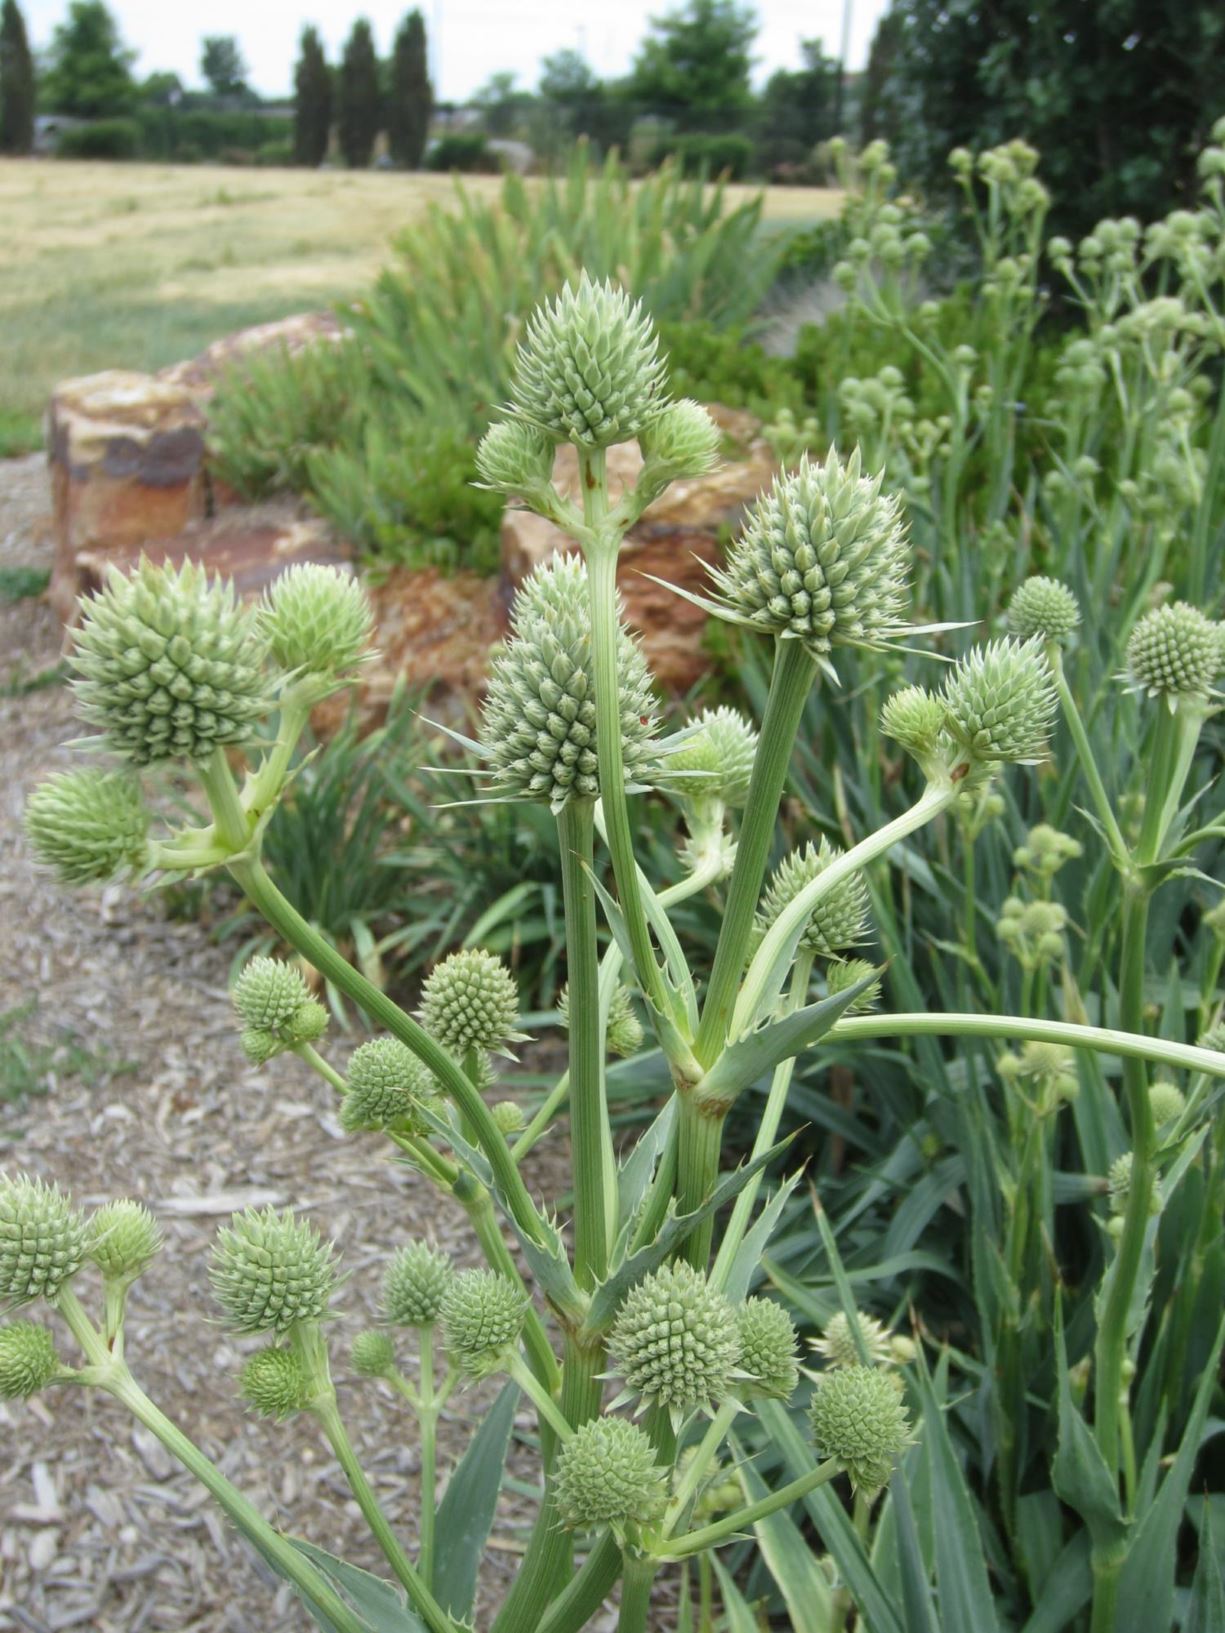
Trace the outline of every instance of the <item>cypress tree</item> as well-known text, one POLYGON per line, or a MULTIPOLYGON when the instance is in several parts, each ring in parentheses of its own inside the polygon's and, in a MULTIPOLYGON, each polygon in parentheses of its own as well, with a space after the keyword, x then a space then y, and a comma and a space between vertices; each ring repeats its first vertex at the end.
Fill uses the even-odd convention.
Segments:
POLYGON ((0 12, 0 152, 11 154, 26 154, 32 149, 34 128, 35 84, 34 67, 22 14, 15 0, 4 0, 0 12))
POLYGON ((379 67, 370 25, 365 19, 359 19, 354 25, 344 50, 339 74, 337 120, 340 149, 349 168, 367 168, 371 161, 375 140, 381 126, 381 105, 379 67))
POLYGON ((420 10, 415 10, 405 17, 395 37, 391 63, 389 103, 387 113, 388 136, 391 156, 397 164, 410 169, 419 168, 425 148, 432 105, 432 90, 428 73, 425 25, 420 10))
POLYGON ((329 143, 332 109, 332 78, 317 30, 309 25, 302 32, 298 62, 295 69, 294 156, 296 163, 316 168, 325 160, 329 143))

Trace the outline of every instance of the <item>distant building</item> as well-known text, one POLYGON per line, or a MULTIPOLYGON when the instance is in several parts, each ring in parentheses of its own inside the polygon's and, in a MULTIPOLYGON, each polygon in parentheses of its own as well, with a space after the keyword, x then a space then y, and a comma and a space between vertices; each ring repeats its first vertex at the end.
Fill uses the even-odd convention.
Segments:
POLYGON ((78 128, 91 122, 75 117, 58 114, 42 114, 35 117, 32 150, 34 154, 43 156, 54 155, 57 149, 61 133, 78 128))

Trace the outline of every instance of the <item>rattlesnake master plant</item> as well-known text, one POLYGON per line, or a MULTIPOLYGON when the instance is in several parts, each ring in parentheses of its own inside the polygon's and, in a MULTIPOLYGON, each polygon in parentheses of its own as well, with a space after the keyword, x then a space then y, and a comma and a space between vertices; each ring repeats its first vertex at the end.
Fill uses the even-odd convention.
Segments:
MULTIPOLYGON (((236 1031, 260 1070, 314 1070, 336 1096, 342 1133, 386 1148, 415 1178, 400 1198, 419 1222, 427 1186, 468 1219, 481 1268, 462 1267, 388 1220, 378 1326, 338 1336, 349 1298, 333 1243, 294 1209, 247 1211, 219 1230, 208 1279, 226 1327, 262 1340, 235 1380, 237 1397, 268 1425, 301 1412, 323 1433, 418 1630, 452 1633, 470 1625, 493 1476, 519 1390, 534 1414, 543 1501, 494 1633, 578 1633, 621 1579, 620 1633, 645 1633, 656 1574, 696 1558, 701 1599, 713 1598, 712 1552, 845 1474, 857 1489, 853 1527, 827 1500, 809 1510, 845 1578, 829 1591, 829 1631, 871 1620, 873 1572, 902 1530, 889 1497, 874 1532, 869 1498, 920 1471, 915 1500, 957 1467, 942 1409, 946 1365, 851 1306, 823 1310, 819 1373, 799 1368, 792 1316, 754 1290, 790 1188, 761 1197, 800 1055, 831 1045, 845 1064, 862 1043, 977 1035, 983 1052, 939 1114, 946 1122, 989 1082, 1025 1152, 1019 1174, 1000 1169, 1015 1310, 1041 1298, 1053 1236, 1018 1237, 1021 1204, 1039 1191, 1026 1167, 1077 1088, 1084 1053, 1122 1055, 1125 1116, 1115 1113, 1092 1178, 1108 1263, 1092 1360, 1094 1479, 1128 1503, 1133 1312, 1144 1309, 1152 1199, 1164 1202, 1225 1061, 1219 1015, 1202 1013, 1200 1047, 1148 1036, 1142 947, 1148 896, 1199 843, 1183 796, 1222 650, 1207 616, 1176 604, 1136 623, 1127 679, 1156 702, 1148 801, 1126 834, 1114 813, 1062 664, 1079 612, 1061 584, 1031 578, 1012 600, 1009 638, 961 651, 943 679, 907 680, 882 702, 880 758, 897 814, 855 839, 855 800, 837 812, 847 848, 804 833, 767 883, 789 760, 813 686, 837 683, 846 648, 892 647, 905 632, 912 560, 901 503, 854 450, 781 473, 750 514, 704 604, 770 644, 774 663, 760 729, 724 706, 664 731, 643 652, 622 622, 615 577, 622 537, 668 482, 709 468, 719 433, 698 404, 666 402, 663 365, 648 317, 619 290, 581 280, 529 323, 507 410, 477 454, 481 478, 563 527, 579 552, 541 564, 516 593, 508 644, 495 659, 475 750, 489 797, 542 803, 556 822, 566 932, 565 1071, 536 1104, 500 1099, 488 1057, 526 1040, 514 973, 489 950, 465 947, 430 972, 415 1019, 295 913, 261 863, 262 833, 284 794, 310 706, 357 670, 371 622, 356 581, 324 567, 295 571, 250 610, 198 568, 142 565, 86 606, 75 652, 80 705, 124 770, 58 776, 32 796, 26 822, 34 852, 70 883, 226 869, 291 956, 252 959, 235 982, 236 1031), (1022 1014, 1006 1013, 1007 986, 982 1010, 893 1012, 894 977, 854 951, 867 935, 869 899, 891 950, 897 927, 884 857, 907 843, 906 881, 947 878, 951 839, 966 848, 1008 808, 994 787, 1008 765, 1043 759, 1059 711, 1072 744, 1067 796, 1092 806, 1129 916, 1114 1031, 1084 1025, 1068 959, 1074 925, 1053 892, 1077 854, 1054 824, 1029 829, 1000 933, 1022 977, 1022 1014), (330 1353, 346 1353, 349 1378, 415 1415, 420 1445, 418 1523, 392 1524, 348 1439, 331 1373, 330 1353), (470 1410, 469 1385, 489 1375, 507 1380, 446 1498, 467 1521, 442 1572, 435 1547, 438 1415, 470 1410), (643 1143, 620 1164, 608 1102, 608 1059, 647 1045, 673 1085, 643 1143), (137 772, 167 760, 194 774, 209 815, 203 825, 166 830, 145 813, 137 772), (627 796, 653 786, 676 822, 675 881, 656 891, 637 851, 627 796), (520 1165, 569 1115, 571 1198, 535 1197, 520 1165), (378 1034, 333 1061, 316 976, 363 1008, 378 1034), (709 970, 690 967, 684 903, 716 891, 718 941, 709 970), (604 449, 631 436, 644 456, 638 484, 612 500, 604 449), (751 1159, 720 1178, 724 1120, 751 1104, 751 1159), (552 485, 555 447, 569 439, 577 451, 579 502, 552 485), (1029 998, 1058 990, 1072 1019, 1051 1020, 1029 998), (762 1438, 786 1467, 755 1473, 762 1438), (920 853, 930 823, 941 824, 930 860, 920 853), (918 769, 913 804, 895 803, 918 769)), ((139 1388, 124 1352, 125 1309, 161 1241, 155 1210, 121 1200, 85 1218, 55 1186, 24 1175, 0 1180, 0 1304, 49 1306, 76 1342, 66 1361, 49 1330, 23 1318, 0 1326, 0 1394, 19 1398, 60 1382, 100 1389, 132 1413, 192 1471, 320 1625, 338 1633, 381 1633, 397 1615, 384 1587, 284 1538, 139 1388), (101 1272, 101 1311, 85 1306, 101 1272)), ((1094 1633, 1111 1633, 1120 1561, 1093 1552, 1094 1633)), ((819 1208, 807 1236, 845 1289, 837 1239, 819 1208)), ((1004 1326, 998 1366, 971 1386, 1004 1388, 1017 1334, 1004 1326)), ((998 1463, 1006 1472, 1016 1444, 996 1420, 998 1463)), ((919 1554, 908 1565, 915 1592, 928 1592, 919 1554)), ((954 1514, 979 1500, 944 1488, 954 1514)), ((901 228, 880 220, 882 257, 901 228)), ((881 1056, 855 1092, 875 1093, 881 1056)))

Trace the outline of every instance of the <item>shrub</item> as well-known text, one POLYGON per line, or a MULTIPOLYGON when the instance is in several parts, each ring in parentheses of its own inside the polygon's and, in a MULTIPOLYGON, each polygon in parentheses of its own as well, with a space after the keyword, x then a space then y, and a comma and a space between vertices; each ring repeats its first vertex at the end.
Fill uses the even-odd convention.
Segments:
POLYGON ((98 159, 121 160, 137 158, 142 146, 142 133, 140 124, 136 119, 116 117, 92 122, 78 127, 62 130, 58 135, 56 151, 58 157, 69 159, 98 159))
POLYGON ((498 173, 502 167, 498 156, 489 148, 486 137, 478 132, 452 132, 438 139, 428 148, 425 157, 426 169, 439 172, 480 173, 498 173))
POLYGON ((741 180, 751 171, 755 156, 755 145, 749 137, 735 133, 723 134, 687 134, 663 145, 657 155, 657 163, 673 156, 685 175, 725 176, 732 180, 741 180))

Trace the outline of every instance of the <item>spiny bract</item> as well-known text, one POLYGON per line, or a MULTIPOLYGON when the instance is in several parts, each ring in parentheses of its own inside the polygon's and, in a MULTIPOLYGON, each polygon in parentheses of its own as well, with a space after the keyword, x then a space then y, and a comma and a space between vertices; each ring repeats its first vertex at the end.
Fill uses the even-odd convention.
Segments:
POLYGON ((238 603, 233 587, 219 579, 209 580, 203 569, 189 561, 176 570, 143 560, 130 576, 109 568, 103 590, 83 604, 83 616, 69 661, 78 673, 73 685, 84 718, 101 729, 111 747, 139 766, 169 758, 205 759, 220 745, 249 740, 255 725, 272 707, 272 690, 265 668, 266 646, 256 629, 252 612, 238 603))
POLYGON ((857 1363, 823 1372, 813 1393, 809 1411, 815 1445, 820 1456, 836 1459, 850 1476, 854 1487, 870 1498, 887 1483, 899 1457, 910 1440, 910 1426, 896 1375, 857 1363))
MULTIPOLYGON (((518 590, 511 611, 512 637, 503 652, 494 660, 481 721, 480 740, 495 792, 547 802, 557 811, 570 799, 599 797, 596 714, 587 572, 582 561, 572 556, 559 556, 535 569, 518 590)), ((625 772, 631 785, 641 781, 654 763, 654 706, 649 673, 641 649, 622 625, 617 638, 618 701, 625 772)))
POLYGON ((425 1242, 412 1242, 400 1248, 389 1263, 384 1275, 382 1294, 382 1312, 385 1319, 395 1325, 423 1327, 433 1324, 439 1317, 443 1299, 454 1273, 450 1258, 425 1242))
POLYGON ((463 949, 450 955, 435 967, 423 986, 421 1014, 426 1028, 438 1042, 461 1058, 469 1050, 497 1050, 517 1035, 518 993, 514 978, 497 956, 483 949, 463 949))
MULTIPOLYGON (((802 933, 800 945, 815 954, 829 956, 856 945, 865 937, 869 910, 868 890, 862 872, 854 871, 838 882, 816 903, 802 933)), ((755 929, 758 940, 765 935, 784 910, 807 887, 845 853, 823 836, 816 847, 811 842, 783 858, 772 876, 757 913, 755 929)))
POLYGON ((267 640, 276 661, 287 671, 301 671, 314 676, 336 677, 352 670, 368 649, 372 628, 371 606, 359 582, 352 574, 330 566, 309 563, 292 566, 274 581, 258 611, 258 627, 267 640))
POLYGON ((585 449, 598 449, 639 437, 666 402, 666 371, 651 320, 640 304, 611 283, 592 283, 584 271, 576 288, 568 284, 552 302, 538 307, 529 320, 523 344, 519 348, 511 388, 512 404, 521 416, 557 442, 570 441, 585 449))
POLYGON ((0 1327, 0 1400, 27 1399, 44 1388, 56 1375, 60 1367, 52 1333, 41 1325, 23 1320, 0 1327))
POLYGON ((464 1270, 451 1276, 442 1300, 440 1312, 446 1351, 453 1364, 469 1375, 479 1377, 500 1369, 516 1346, 527 1312, 527 1299, 519 1287, 507 1277, 491 1270, 464 1270))
POLYGON ((1182 699, 1201 700, 1208 698, 1222 655, 1216 626, 1197 608, 1182 601, 1152 610, 1139 621, 1132 632, 1127 648, 1128 666, 1137 690, 1149 696, 1164 698, 1172 710, 1182 699))
POLYGON ((385 1036, 361 1045, 350 1058, 347 1074, 348 1087, 341 1103, 340 1120, 346 1130, 408 1129, 417 1133, 427 1133, 429 1126, 420 1115, 423 1105, 440 1104, 433 1077, 408 1047, 397 1039, 385 1036))
POLYGON ((1008 607, 1007 616, 1009 631, 1022 641, 1034 638, 1063 645, 1080 622, 1080 610, 1074 593, 1062 581, 1046 576, 1033 576, 1025 581, 1014 593, 1008 607))
POLYGON ((796 1355, 796 1329, 786 1310, 774 1300, 756 1297, 747 1300, 739 1309, 738 1318, 741 1352, 739 1369, 752 1380, 744 1392, 786 1400, 794 1392, 799 1376, 796 1355))
POLYGON ((608 1525, 616 1527, 648 1526, 661 1516, 666 1503, 666 1471, 657 1463, 655 1450, 648 1436, 633 1422, 613 1416, 601 1416, 582 1424, 560 1450, 555 1479, 555 1498, 562 1524, 571 1529, 608 1525))
POLYGON ((307 1402, 308 1386, 302 1365, 292 1350, 276 1347, 269 1347, 256 1352, 246 1361, 241 1374, 239 1388, 242 1397, 258 1414, 281 1420, 301 1410, 307 1402))
POLYGON ((299 1322, 320 1320, 325 1316, 336 1279, 334 1250, 309 1221, 298 1221, 289 1209, 279 1213, 271 1207, 240 1213, 219 1233, 209 1270, 212 1289, 229 1323, 237 1332, 286 1332, 299 1322))
POLYGON ((118 1199, 102 1206, 89 1216, 87 1224, 87 1255, 109 1280, 130 1280, 139 1276, 161 1249, 163 1239, 161 1227, 147 1207, 132 1199, 118 1199))
POLYGON ((138 783, 126 774, 83 768, 54 775, 36 787, 25 804, 25 830, 38 860, 54 868, 63 882, 72 885, 105 882, 123 873, 142 874, 147 862, 149 817, 138 783))
POLYGON ((741 1342, 735 1311, 723 1294, 711 1287, 701 1273, 682 1261, 651 1273, 627 1293, 609 1335, 609 1354, 614 1370, 624 1379, 628 1393, 641 1396, 645 1402, 682 1411, 720 1399, 732 1389, 732 1373, 740 1357, 741 1342))
POLYGON ((57 1186, 20 1174, 13 1178, 0 1175, 0 1307, 17 1307, 42 1297, 53 1303, 66 1283, 77 1273, 85 1257, 87 1229, 85 1219, 57 1186))
POLYGON ((823 464, 810 463, 805 455, 796 472, 781 474, 753 509, 742 535, 732 546, 725 568, 711 570, 715 583, 730 612, 765 632, 799 638, 816 659, 825 659, 836 644, 874 647, 888 642, 904 632, 911 554, 897 500, 880 492, 880 478, 863 478, 858 448, 844 465, 832 450, 823 464))
POLYGON ((947 713, 946 724, 949 734, 971 761, 989 765, 1001 762, 1033 762, 1044 755, 1058 702, 1049 665, 1041 642, 1036 639, 1021 643, 1006 639, 977 648, 957 664, 945 682, 942 696, 947 713))

